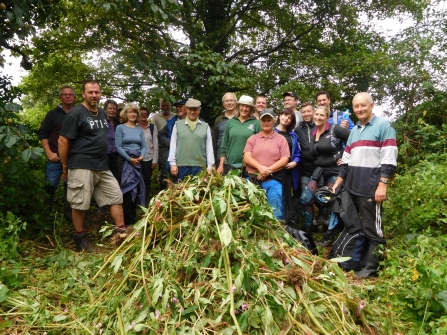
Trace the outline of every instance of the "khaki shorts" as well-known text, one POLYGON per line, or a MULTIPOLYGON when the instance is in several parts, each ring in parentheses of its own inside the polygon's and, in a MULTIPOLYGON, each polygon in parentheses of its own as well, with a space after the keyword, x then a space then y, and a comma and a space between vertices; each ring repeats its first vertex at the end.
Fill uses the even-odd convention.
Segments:
POLYGON ((123 198, 119 184, 110 171, 98 171, 83 169, 68 169, 68 186, 67 199, 73 209, 82 210, 89 210, 92 194, 100 208, 106 205, 122 204, 123 198))

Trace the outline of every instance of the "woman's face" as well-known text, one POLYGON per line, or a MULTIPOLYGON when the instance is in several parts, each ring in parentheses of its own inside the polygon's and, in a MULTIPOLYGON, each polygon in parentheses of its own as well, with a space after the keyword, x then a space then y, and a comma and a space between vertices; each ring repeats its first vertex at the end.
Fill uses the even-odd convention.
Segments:
POLYGON ((115 105, 111 103, 110 102, 107 106, 106 111, 108 119, 114 119, 116 116, 117 109, 115 105))
POLYGON ((260 120, 262 131, 268 133, 272 131, 275 124, 275 119, 268 115, 266 115, 260 120))
POLYGON ((251 106, 243 104, 240 104, 239 107, 239 116, 243 118, 244 119, 248 119, 250 117, 251 113, 251 106))
POLYGON ((281 114, 279 117, 280 124, 285 127, 289 126, 292 122, 292 117, 291 115, 281 114))
POLYGON ((128 121, 132 122, 136 122, 137 117, 138 115, 136 111, 134 110, 129 110, 128 109, 127 114, 128 121))
POLYGON ((314 122, 317 127, 323 125, 325 125, 328 121, 328 116, 326 112, 322 109, 318 109, 315 111, 314 118, 314 122))

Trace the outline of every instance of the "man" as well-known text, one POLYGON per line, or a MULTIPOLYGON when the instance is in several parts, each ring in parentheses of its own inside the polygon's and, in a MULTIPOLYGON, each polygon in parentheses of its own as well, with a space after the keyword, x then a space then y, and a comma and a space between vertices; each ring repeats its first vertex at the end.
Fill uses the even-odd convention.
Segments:
POLYGON ((373 114, 374 103, 370 94, 363 92, 356 95, 353 100, 353 109, 359 120, 358 124, 351 131, 342 159, 342 165, 337 179, 333 187, 334 192, 343 182, 353 201, 358 211, 363 232, 367 242, 363 257, 365 268, 355 273, 357 277, 362 278, 378 277, 378 258, 374 252, 377 246, 385 243, 382 221, 382 202, 386 200, 387 185, 397 166, 397 151, 396 133, 388 120, 378 117, 373 114))
POLYGON ((144 181, 145 185, 146 195, 146 207, 148 206, 150 198, 151 184, 152 175, 153 169, 157 166, 158 160, 158 153, 159 149, 157 128, 152 124, 148 123, 149 112, 146 107, 140 107, 140 119, 139 126, 143 129, 146 145, 146 152, 143 159, 141 166, 144 181))
MULTIPOLYGON (((314 106, 309 102, 304 102, 301 106, 301 113, 303 121, 297 124, 295 131, 298 135, 298 139, 301 150, 300 173, 301 189, 304 190, 309 182, 316 167, 314 163, 314 157, 311 153, 311 143, 313 135, 312 134, 315 129, 315 125, 313 119, 315 112, 314 106)), ((312 234, 316 227, 313 223, 314 215, 307 215, 311 212, 306 212, 304 215, 304 228, 308 234, 312 234)))
POLYGON ((260 114, 263 110, 267 108, 267 97, 264 95, 258 95, 255 101, 256 110, 254 114, 255 118, 259 120, 260 116, 260 114))
POLYGON ((201 107, 201 102, 194 99, 190 99, 185 103, 187 115, 185 120, 177 120, 173 128, 168 161, 170 164, 170 172, 180 180, 189 175, 196 175, 201 172, 203 168, 203 164, 207 166, 208 173, 211 173, 215 162, 214 157, 211 132, 209 125, 199 119, 201 107))
POLYGON ((297 124, 298 124, 303 121, 301 114, 297 109, 297 105, 299 104, 299 99, 296 93, 294 92, 285 92, 283 93, 284 101, 284 105, 285 109, 290 109, 294 111, 296 119, 297 124))
POLYGON ((98 107, 101 96, 100 84, 94 80, 86 80, 83 84, 82 93, 84 100, 81 104, 73 108, 66 116, 62 125, 58 142, 60 159, 63 167, 63 173, 68 175, 68 187, 67 198, 71 205, 73 222, 75 233, 76 251, 91 251, 91 247, 84 230, 85 213, 90 206, 92 193, 99 207, 110 205, 110 212, 118 232, 124 232, 125 229, 122 204, 123 198, 118 182, 108 168, 108 126, 106 112, 98 107))
MULTIPOLYGON (((152 119, 152 123, 154 124, 158 131, 162 130, 166 125, 167 120, 168 120, 175 116, 175 114, 171 112, 171 104, 163 99, 160 99, 160 108, 161 112, 153 115, 152 119)), ((158 159, 159 175, 158 179, 159 183, 160 190, 166 189, 167 185, 164 180, 168 178, 167 171, 168 173, 166 162, 167 164, 167 160, 169 148, 165 148, 159 144, 159 155, 158 159)))
POLYGON ((350 118, 346 119, 348 120, 343 120, 343 112, 332 110, 330 104, 331 102, 328 91, 319 91, 316 95, 316 100, 317 106, 325 106, 330 112, 329 119, 329 123, 334 124, 334 123, 339 125, 342 127, 347 128, 351 130, 354 126, 354 124, 350 118))
MULTIPOLYGON (((165 148, 169 151, 171 138, 173 129, 176 121, 185 119, 187 114, 185 105, 187 100, 179 99, 174 105, 176 108, 177 115, 168 120, 166 125, 163 129, 158 132, 158 140, 159 146, 165 148)), ((167 167, 167 171, 170 171, 170 166, 168 161, 166 165, 167 167)))
MULTIPOLYGON (((55 194, 61 177, 63 172, 63 169, 58 152, 58 140, 63 121, 67 113, 73 108, 76 96, 74 90, 71 86, 62 86, 59 91, 59 97, 62 103, 58 105, 55 109, 50 110, 47 114, 41 125, 39 132, 39 138, 48 160, 45 175, 45 191, 49 194, 48 203, 49 212, 51 212, 54 201, 55 194)), ((67 200, 67 187, 66 174, 63 179, 64 183, 64 215, 66 220, 70 222, 72 221, 72 211, 70 205, 67 200)))
POLYGON ((235 94, 231 92, 226 92, 222 98, 222 102, 224 107, 224 113, 218 116, 215 120, 213 130, 214 135, 213 138, 213 144, 215 155, 215 162, 220 161, 221 147, 225 129, 227 122, 234 117, 238 115, 236 107, 237 98, 235 94))

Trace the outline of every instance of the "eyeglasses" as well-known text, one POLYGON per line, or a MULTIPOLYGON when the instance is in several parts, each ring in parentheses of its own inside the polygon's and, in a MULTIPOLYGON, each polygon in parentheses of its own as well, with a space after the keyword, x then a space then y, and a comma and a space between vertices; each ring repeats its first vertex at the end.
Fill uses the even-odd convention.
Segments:
POLYGON ((224 103, 233 102, 237 101, 233 99, 228 99, 230 100, 224 100, 224 103))
POLYGON ((59 94, 62 96, 75 96, 75 94, 59 94))

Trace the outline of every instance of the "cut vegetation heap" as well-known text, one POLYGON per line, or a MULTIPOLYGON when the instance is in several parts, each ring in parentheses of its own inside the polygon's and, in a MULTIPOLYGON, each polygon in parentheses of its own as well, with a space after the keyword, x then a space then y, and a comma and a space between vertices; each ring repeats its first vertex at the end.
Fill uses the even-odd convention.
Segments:
POLYGON ((88 279, 78 277, 76 284, 66 285, 57 292, 34 287, 9 292, 4 284, 0 284, 0 317, 12 324, 8 330, 17 329, 35 334, 45 331, 49 334, 306 334, 376 334, 376 319, 384 320, 384 314, 378 315, 358 297, 354 287, 349 286, 343 271, 336 264, 311 255, 308 251, 286 233, 280 223, 274 218, 263 191, 251 183, 241 179, 234 172, 225 177, 216 174, 193 177, 182 183, 173 185, 153 198, 142 220, 125 235, 113 237, 119 246, 102 261, 82 266, 93 268, 88 279))

